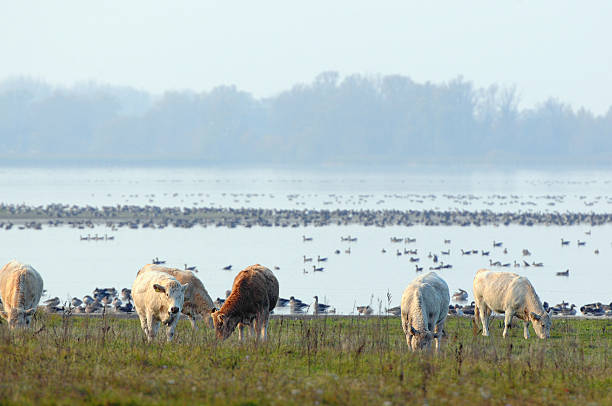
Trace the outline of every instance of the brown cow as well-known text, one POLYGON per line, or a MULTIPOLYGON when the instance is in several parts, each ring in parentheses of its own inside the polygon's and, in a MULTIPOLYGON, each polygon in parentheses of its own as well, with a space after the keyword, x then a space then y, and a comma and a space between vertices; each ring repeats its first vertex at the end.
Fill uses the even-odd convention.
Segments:
POLYGON ((178 280, 182 284, 189 284, 184 295, 184 303, 182 309, 182 313, 190 319, 193 329, 197 329, 196 322, 196 317, 201 317, 208 326, 213 328, 212 320, 210 316, 211 312, 215 309, 212 301, 201 280, 194 275, 191 271, 186 271, 154 264, 148 264, 139 270, 138 275, 145 272, 152 271, 156 271, 163 272, 172 276, 178 280))
POLYGON ((239 326, 239 340, 243 339, 245 326, 249 326, 257 339, 266 340, 269 314, 275 308, 279 295, 279 282, 270 269, 257 264, 248 267, 239 273, 234 280, 230 296, 226 300, 221 309, 212 313, 213 322, 218 338, 224 340, 229 337, 236 327, 239 326))

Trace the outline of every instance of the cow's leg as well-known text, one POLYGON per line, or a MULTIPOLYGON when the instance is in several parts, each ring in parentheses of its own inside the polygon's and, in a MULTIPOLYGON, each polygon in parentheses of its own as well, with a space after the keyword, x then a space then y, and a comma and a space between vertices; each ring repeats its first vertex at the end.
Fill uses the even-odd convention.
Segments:
POLYGON ((264 315, 260 321, 258 325, 258 331, 259 335, 262 341, 266 341, 267 337, 268 317, 268 315, 264 315))
POLYGON ((529 339, 530 335, 529 332, 529 327, 530 321, 526 320, 528 321, 524 321, 524 337, 525 339, 529 339))
POLYGON ((159 329, 160 320, 153 320, 153 324, 151 326, 151 340, 153 340, 156 336, 157 338, 157 332, 159 329))
POLYGON ((509 310, 508 309, 505 313, 504 322, 504 326, 503 335, 504 339, 507 335, 508 330, 511 326, 511 322, 513 317, 513 312, 509 310))
POLYGON ((156 326, 157 322, 153 320, 153 315, 147 312, 146 317, 146 322, 147 330, 146 328, 147 335, 147 339, 150 343, 153 340, 157 332, 157 330, 156 326))
POLYGON ((197 331, 198 329, 195 317, 194 315, 190 315, 188 316, 191 323, 192 327, 193 330, 197 331))
POLYGON ((436 351, 437 352, 438 352, 440 347, 441 341, 441 337, 443 333, 444 323, 444 321, 439 323, 435 326, 434 332, 440 336, 436 338, 435 337, 436 351))
POLYGON ((167 340, 168 342, 172 341, 177 323, 178 323, 178 317, 169 325, 168 326, 166 330, 167 340))
POLYGON ((145 314, 138 313, 139 319, 140 319, 141 327, 145 335, 145 337, 148 337, 148 330, 147 319, 145 314))
POLYGON ((483 304, 482 306, 478 306, 480 314, 479 314, 482 325, 483 332, 482 333, 483 336, 489 336, 489 314, 490 314, 487 307, 483 304))
POLYGON ((245 332, 245 326, 243 323, 239 323, 238 326, 239 341, 243 341, 244 336, 245 332))

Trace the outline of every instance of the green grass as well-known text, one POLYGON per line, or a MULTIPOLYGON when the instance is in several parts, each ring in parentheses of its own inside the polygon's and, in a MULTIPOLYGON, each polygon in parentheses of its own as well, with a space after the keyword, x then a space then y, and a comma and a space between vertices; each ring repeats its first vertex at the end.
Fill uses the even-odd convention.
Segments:
POLYGON ((268 343, 258 345, 253 342, 238 343, 236 333, 225 342, 217 342, 212 332, 203 326, 195 333, 186 321, 180 321, 175 342, 168 344, 160 340, 150 345, 145 343, 138 321, 133 319, 92 319, 76 317, 47 316, 39 315, 32 330, 11 333, 4 322, 0 327, 0 404, 217 404, 335 404, 339 405, 380 404, 402 405, 410 403, 491 405, 522 404, 612 404, 611 320, 554 320, 550 340, 522 339, 522 325, 515 325, 508 339, 502 339, 498 320, 492 321, 492 337, 476 336, 470 319, 449 318, 446 328, 447 336, 440 352, 409 352, 398 318, 378 317, 323 318, 308 320, 272 319, 268 343))

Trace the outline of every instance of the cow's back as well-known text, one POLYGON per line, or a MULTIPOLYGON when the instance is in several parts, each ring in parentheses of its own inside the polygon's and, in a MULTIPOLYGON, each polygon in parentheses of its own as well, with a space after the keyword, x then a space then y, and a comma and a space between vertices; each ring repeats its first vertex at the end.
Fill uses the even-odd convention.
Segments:
MULTIPOLYGON (((408 318, 413 317, 422 318, 421 314, 428 317, 430 314, 433 318, 432 322, 437 323, 445 320, 448 310, 448 306, 450 302, 450 294, 447 283, 433 272, 415 278, 406 288, 402 296, 401 305, 401 313, 403 322, 409 322, 408 318)), ((428 325, 428 321, 423 318, 423 322, 428 325)))
POLYGON ((13 260, 6 264, 0 271, 0 294, 5 310, 9 310, 12 308, 21 308, 25 310, 35 308, 38 304, 42 295, 43 285, 43 281, 41 276, 34 268, 29 265, 13 260))
POLYGON ((242 312, 246 313, 257 312, 264 309, 269 311, 275 307, 279 294, 278 281, 271 271, 267 268, 257 264, 246 268, 238 273, 234 280, 231 294, 226 300, 222 309, 227 309, 232 308, 234 312, 242 312))
POLYGON ((214 307, 213 302, 201 280, 190 271, 167 267, 155 264, 148 264, 139 270, 138 275, 142 274, 142 273, 154 271, 166 273, 172 276, 182 284, 189 284, 184 295, 184 309, 194 307, 198 313, 205 311, 210 312, 214 307))
POLYGON ((522 291, 526 283, 529 284, 529 281, 514 273, 506 272, 498 272, 482 269, 477 272, 473 282, 474 296, 477 303, 483 302, 494 311, 499 312, 503 312, 510 305, 520 299, 525 295, 522 291))

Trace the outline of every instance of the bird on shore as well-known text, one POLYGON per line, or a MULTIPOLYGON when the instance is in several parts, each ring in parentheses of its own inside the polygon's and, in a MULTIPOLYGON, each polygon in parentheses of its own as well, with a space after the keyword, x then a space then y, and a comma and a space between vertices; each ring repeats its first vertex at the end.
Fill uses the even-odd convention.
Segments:
POLYGON ((314 295, 316 296, 313 297, 315 300, 313 304, 313 312, 315 315, 318 314, 327 312, 327 311, 330 307, 330 305, 324 304, 318 302, 318 296, 314 295))
POLYGON ((468 297, 468 292, 462 289, 460 287, 457 292, 453 294, 452 298, 456 301, 467 301, 468 297))
POLYGON ((58 306, 60 304, 60 300, 59 297, 55 297, 42 302, 49 308, 50 308, 58 306))
POLYGON ((303 313, 304 309, 305 308, 309 307, 309 305, 305 303, 304 304, 301 300, 297 299, 293 296, 291 296, 289 300, 289 305, 291 314, 292 313, 303 313))

